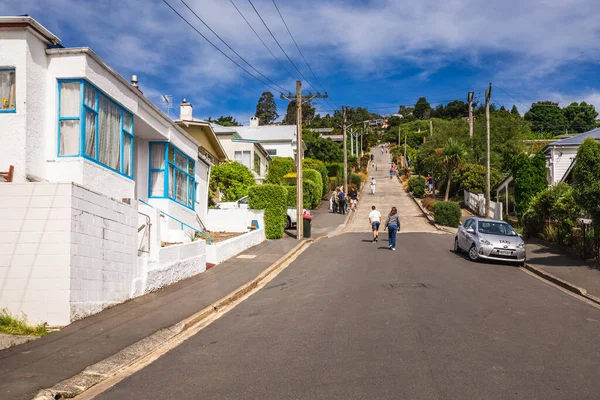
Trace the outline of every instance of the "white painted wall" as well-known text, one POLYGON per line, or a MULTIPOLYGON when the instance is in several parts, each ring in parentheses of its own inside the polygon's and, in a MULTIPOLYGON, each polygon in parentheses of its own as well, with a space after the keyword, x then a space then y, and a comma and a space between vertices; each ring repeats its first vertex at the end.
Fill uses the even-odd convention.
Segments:
POLYGON ((550 149, 550 156, 547 162, 547 168, 549 172, 548 177, 548 181, 549 185, 553 185, 559 183, 566 173, 577 153, 578 147, 573 146, 571 147, 556 147, 550 149))
MULTIPOLYGON (((466 207, 476 214, 483 217, 485 216, 486 204, 485 195, 481 194, 472 193, 464 189, 464 199, 466 207)), ((499 220, 503 220, 503 203, 490 201, 490 212, 491 218, 499 220)))
POLYGON ((291 142, 261 142, 261 144, 265 150, 271 150, 273 149, 277 151, 277 154, 271 157, 294 157, 294 147, 291 142))
POLYGON ((247 232, 252 220, 257 220, 260 228, 264 228, 264 210, 240 209, 227 209, 225 210, 215 209, 208 210, 208 215, 206 224, 209 231, 216 232, 247 232))
POLYGON ((249 248, 261 243, 266 239, 264 227, 261 229, 246 233, 237 237, 232 238, 225 241, 207 245, 206 256, 206 262, 213 264, 219 264, 228 259, 248 249, 249 248))

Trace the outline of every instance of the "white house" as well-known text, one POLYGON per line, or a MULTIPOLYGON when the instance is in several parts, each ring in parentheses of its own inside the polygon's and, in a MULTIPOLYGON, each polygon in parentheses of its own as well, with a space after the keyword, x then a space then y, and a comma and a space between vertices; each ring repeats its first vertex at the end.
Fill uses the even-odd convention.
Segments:
POLYGON ((237 131, 237 127, 229 127, 212 124, 211 125, 226 153, 229 159, 239 162, 244 165, 252 171, 257 183, 263 183, 267 173, 270 157, 266 149, 256 140, 242 138, 237 131))
POLYGON ((13 183, 0 183, 0 307, 17 313, 24 312, 31 321, 46 321, 54 325, 64 325, 75 319, 182 278, 201 272, 205 266, 203 241, 163 249, 160 242, 182 241, 187 234, 202 230, 199 221, 206 218, 209 168, 211 164, 201 155, 201 145, 146 98, 137 86, 137 77, 132 77, 132 84, 118 74, 89 48, 64 48, 59 39, 31 17, 0 17, 0 172, 14 166, 13 183))
POLYGON ((544 151, 547 161, 547 178, 549 186, 565 181, 568 177, 573 167, 578 149, 585 139, 589 137, 600 141, 600 127, 593 130, 574 136, 556 141, 545 147, 544 151))
POLYGON ((258 141, 265 149, 271 157, 290 157, 295 158, 296 154, 296 125, 259 125, 259 121, 257 117, 251 117, 249 126, 236 127, 236 130, 242 138, 258 141))

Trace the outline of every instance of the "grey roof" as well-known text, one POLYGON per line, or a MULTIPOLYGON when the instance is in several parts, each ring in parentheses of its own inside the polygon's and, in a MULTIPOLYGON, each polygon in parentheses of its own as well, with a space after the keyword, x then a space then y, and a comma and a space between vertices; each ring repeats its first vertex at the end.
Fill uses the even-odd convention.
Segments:
POLYGON ((241 137, 247 139, 252 139, 262 141, 276 141, 293 142, 296 138, 296 125, 266 125, 255 127, 247 126, 237 127, 235 128, 241 137))
POLYGON ((600 127, 592 130, 578 135, 563 139, 559 140, 549 144, 548 146, 577 146, 581 145, 586 138, 590 137, 596 140, 600 140, 600 127))
POLYGON ((212 127, 214 132, 218 134, 234 134, 237 132, 236 128, 232 127, 222 126, 214 123, 210 123, 211 127, 212 127))

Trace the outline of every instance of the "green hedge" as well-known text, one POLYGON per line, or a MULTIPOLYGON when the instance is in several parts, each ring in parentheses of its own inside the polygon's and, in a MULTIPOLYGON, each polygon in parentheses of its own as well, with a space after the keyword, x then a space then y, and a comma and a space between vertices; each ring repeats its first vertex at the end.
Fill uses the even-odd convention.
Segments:
MULTIPOLYGON (((310 209, 312 205, 312 200, 309 192, 311 183, 305 180, 303 184, 303 208, 310 209)), ((287 207, 296 207, 297 192, 296 188, 298 187, 295 185, 291 186, 286 186, 287 192, 287 207)))
POLYGON ((303 202, 305 204, 309 203, 310 207, 304 207, 307 208, 316 208, 320 204, 321 198, 321 194, 320 187, 311 180, 305 179, 303 182, 303 193, 304 197, 303 202))
POLYGON ((514 178, 516 207, 518 216, 522 216, 528 208, 532 198, 538 193, 546 189, 548 186, 546 175, 546 159, 544 154, 541 152, 532 157, 525 154, 519 154, 512 159, 512 173, 514 178))
POLYGON ((352 184, 356 185, 358 191, 360 189, 361 185, 361 180, 360 175, 353 173, 350 176, 350 184, 352 184))
POLYGON ((225 202, 232 201, 236 201, 248 194, 248 189, 255 184, 254 176, 250 170, 245 166, 237 162, 231 161, 213 167, 210 178, 210 191, 215 194, 219 192, 223 193, 221 201, 225 202))
POLYGON ((249 207, 253 209, 265 209, 264 220, 265 218, 265 231, 267 239, 278 239, 283 237, 287 215, 287 198, 288 192, 284 186, 272 184, 265 184, 252 187, 249 191, 249 207))
POLYGON ((326 196, 328 192, 328 181, 329 177, 327 169, 322 161, 309 158, 305 158, 303 161, 303 168, 308 169, 313 169, 319 172, 321 176, 322 186, 322 197, 326 196))
POLYGON ((460 223, 461 217, 462 215, 460 207, 458 203, 447 201, 441 201, 433 204, 434 220, 437 224, 445 226, 453 227, 457 227, 460 223))
POLYGON ((323 183, 322 176, 317 170, 311 169, 305 169, 303 172, 303 179, 311 181, 317 186, 316 190, 315 195, 319 202, 323 196, 323 183))
POLYGON ((343 163, 328 163, 325 165, 328 171, 328 176, 331 177, 336 177, 341 178, 343 174, 343 163))
POLYGON ((287 174, 295 171, 295 162, 293 158, 289 157, 277 157, 270 160, 269 167, 266 179, 267 183, 276 184, 284 184, 283 176, 287 174))
POLYGON ((424 196, 425 192, 426 179, 422 176, 414 176, 409 179, 408 184, 408 191, 412 193, 414 197, 418 197, 420 198, 424 196))

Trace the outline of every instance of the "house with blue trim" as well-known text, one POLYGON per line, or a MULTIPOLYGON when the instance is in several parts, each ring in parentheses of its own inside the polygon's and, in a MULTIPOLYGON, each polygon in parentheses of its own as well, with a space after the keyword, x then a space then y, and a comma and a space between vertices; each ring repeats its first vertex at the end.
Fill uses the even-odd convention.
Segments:
POLYGON ((31 321, 43 321, 55 325, 63 325, 117 303, 204 271, 206 264, 205 243, 211 241, 202 228, 207 214, 209 174, 215 157, 195 138, 165 114, 144 95, 135 75, 128 81, 107 64, 91 48, 64 48, 59 38, 30 16, 0 17, 0 171, 13 170, 12 181, 0 184, 0 307, 16 313, 25 313, 31 321), (164 247, 172 242, 183 244, 164 247))

